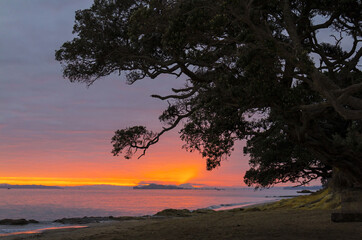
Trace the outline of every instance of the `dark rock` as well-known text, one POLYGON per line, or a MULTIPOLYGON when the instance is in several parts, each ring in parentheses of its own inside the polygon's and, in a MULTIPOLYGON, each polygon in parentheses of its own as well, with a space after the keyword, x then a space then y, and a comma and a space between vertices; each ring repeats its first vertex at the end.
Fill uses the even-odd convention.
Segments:
POLYGON ((33 219, 31 219, 27 221, 29 222, 27 223, 39 223, 39 221, 33 219))
POLYGON ((143 217, 131 217, 127 216, 117 217, 110 216, 108 217, 93 217, 73 218, 64 218, 53 221, 54 222, 65 224, 82 224, 97 223, 107 221, 118 221, 135 220, 139 220, 146 219, 143 217))
POLYGON ((202 214, 206 214, 216 212, 214 210, 205 208, 203 209, 198 209, 191 212, 193 213, 202 214))
POLYGON ((304 190, 298 191, 296 192, 299 193, 314 193, 312 191, 305 189, 304 190))
POLYGON ((192 214, 190 210, 186 209, 165 209, 155 214, 154 216, 158 216, 173 217, 182 217, 191 216, 192 214))
POLYGON ((33 219, 28 220, 24 219, 2 219, 4 220, 0 220, 0 225, 26 225, 32 223, 39 223, 39 222, 33 219))
POLYGON ((135 220, 143 220, 149 217, 143 216, 145 217, 140 217, 126 216, 122 216, 120 217, 113 217, 112 220, 119 221, 135 220))
POLYGON ((54 222, 65 224, 83 224, 94 223, 98 223, 102 221, 112 220, 108 217, 84 217, 82 218, 64 218, 55 220, 54 222))

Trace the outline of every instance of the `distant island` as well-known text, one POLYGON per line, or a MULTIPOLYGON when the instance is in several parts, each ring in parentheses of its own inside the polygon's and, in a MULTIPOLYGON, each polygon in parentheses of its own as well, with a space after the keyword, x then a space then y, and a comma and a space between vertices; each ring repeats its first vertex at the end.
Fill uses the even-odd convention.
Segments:
POLYGON ((4 184, 0 184, 0 189, 62 189, 61 187, 57 186, 53 186, 37 185, 18 185, 4 184))
POLYGON ((185 188, 174 185, 165 185, 150 183, 152 184, 142 185, 134 186, 133 189, 185 189, 185 188))
POLYGON ((291 186, 287 186, 289 187, 283 187, 284 190, 317 190, 322 189, 322 186, 295 186, 297 187, 291 186))
POLYGON ((222 189, 214 187, 194 187, 190 185, 192 184, 182 184, 178 186, 176 185, 164 185, 160 184, 150 183, 150 184, 134 186, 133 189, 173 189, 196 190, 218 190, 216 191, 225 190, 223 189, 222 189))

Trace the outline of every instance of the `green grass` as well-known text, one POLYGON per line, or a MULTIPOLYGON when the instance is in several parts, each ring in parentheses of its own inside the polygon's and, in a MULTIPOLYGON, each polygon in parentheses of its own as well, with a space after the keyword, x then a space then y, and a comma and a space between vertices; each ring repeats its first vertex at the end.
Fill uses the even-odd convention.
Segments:
POLYGON ((245 209, 245 211, 255 211, 255 208, 259 208, 262 211, 266 210, 287 209, 295 209, 310 210, 319 209, 328 210, 339 209, 341 206, 341 198, 340 194, 336 193, 331 193, 333 192, 329 189, 324 189, 314 193, 289 199, 284 199, 276 202, 248 209, 245 209))

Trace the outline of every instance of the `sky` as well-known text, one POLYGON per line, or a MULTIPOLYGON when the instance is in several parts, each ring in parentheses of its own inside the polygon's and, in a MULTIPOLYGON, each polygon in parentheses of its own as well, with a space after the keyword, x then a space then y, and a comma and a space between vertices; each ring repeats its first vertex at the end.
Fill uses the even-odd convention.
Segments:
POLYGON ((115 157, 111 154, 112 146, 110 142, 115 130, 136 125, 144 125, 157 132, 163 127, 157 118, 168 104, 150 97, 151 93, 165 95, 170 92, 171 87, 181 87, 184 83, 182 79, 168 78, 164 76, 155 80, 146 79, 130 86, 125 83, 125 76, 114 75, 99 80, 89 87, 83 84, 71 83, 62 77, 61 65, 55 60, 54 53, 66 41, 73 40, 72 32, 75 10, 89 8, 93 1, 85 0, 0 0, 0 183, 18 184, 69 185, 107 184, 118 185, 134 185, 153 182, 179 184, 186 183, 203 184, 211 186, 243 186, 243 176, 248 167, 248 157, 242 154, 243 143, 237 143, 235 153, 221 164, 222 166, 210 172, 206 170, 206 161, 197 153, 189 153, 182 149, 183 142, 179 139, 177 131, 165 134, 157 145, 152 147, 142 159, 133 158, 129 161, 121 157, 115 157))

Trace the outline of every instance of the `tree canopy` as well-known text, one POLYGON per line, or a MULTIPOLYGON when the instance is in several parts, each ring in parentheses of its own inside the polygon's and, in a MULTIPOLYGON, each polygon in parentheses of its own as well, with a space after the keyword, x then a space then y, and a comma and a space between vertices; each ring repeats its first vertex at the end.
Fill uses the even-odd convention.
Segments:
POLYGON ((244 139, 248 142, 243 152, 250 155, 250 170, 246 171, 245 182, 249 185, 267 187, 279 182, 293 181, 304 184, 319 177, 330 178, 332 171, 341 173, 352 186, 362 185, 362 110, 361 37, 362 29, 361 24, 362 8, 360 0, 214 0, 95 0, 90 9, 76 11, 73 40, 65 43, 56 53, 56 59, 62 63, 64 76, 72 81, 83 82, 90 85, 98 79, 115 72, 125 73, 129 84, 149 78, 153 79, 165 74, 183 79, 187 78, 184 88, 174 89, 169 96, 152 95, 152 97, 169 101, 169 106, 159 118, 166 126, 159 132, 152 132, 142 125, 116 131, 112 139, 114 155, 123 154, 129 159, 138 150, 146 151, 150 146, 158 142, 162 134, 181 125, 180 136, 187 150, 200 152, 207 161, 207 168, 212 169, 220 165, 221 161, 232 153, 235 141, 244 139))

